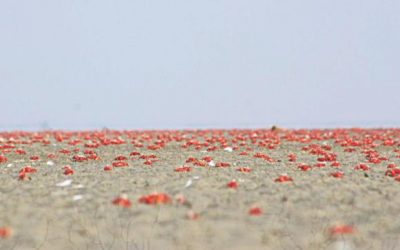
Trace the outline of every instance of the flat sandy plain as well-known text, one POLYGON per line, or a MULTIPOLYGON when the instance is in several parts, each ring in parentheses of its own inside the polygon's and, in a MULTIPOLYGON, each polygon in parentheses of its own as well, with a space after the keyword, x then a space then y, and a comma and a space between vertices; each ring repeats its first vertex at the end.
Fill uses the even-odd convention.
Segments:
POLYGON ((394 129, 298 130, 261 129, 255 130, 149 131, 101 131, 79 132, 46 131, 37 133, 17 132, 0 132, 0 249, 250 249, 400 249, 400 185, 396 167, 400 162, 400 130, 394 129), (107 172, 103 167, 125 161, 128 166, 113 167, 107 172), (142 198, 150 194, 158 194, 155 200, 142 198), (115 205, 117 197, 122 197, 121 202, 115 205), (67 164, 74 172, 65 170, 67 164), (22 169, 30 165, 34 170, 22 169), (162 200, 159 194, 167 194, 162 200))

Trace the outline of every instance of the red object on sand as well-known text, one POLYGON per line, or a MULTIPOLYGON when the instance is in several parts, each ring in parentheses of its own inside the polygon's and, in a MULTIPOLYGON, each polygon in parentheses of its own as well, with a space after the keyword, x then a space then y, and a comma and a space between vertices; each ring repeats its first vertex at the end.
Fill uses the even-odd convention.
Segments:
POLYGON ((104 171, 110 171, 114 168, 112 166, 108 165, 107 164, 104 168, 104 171))
POLYGON ((276 181, 274 182, 292 182, 293 180, 294 179, 286 175, 282 175, 280 176, 274 180, 276 181))
POLYGON ((248 215, 254 216, 258 216, 262 214, 263 212, 261 208, 259 207, 253 207, 251 208, 250 208, 248 213, 250 214, 248 215))
POLYGON ((12 236, 12 232, 11 228, 7 227, 0 227, 0 238, 8 238, 12 236))
POLYGON ((192 171, 192 168, 191 167, 183 166, 181 167, 174 168, 176 169, 173 171, 178 172, 188 172, 192 171))
POLYGON ((227 183, 227 187, 229 188, 236 189, 239 187, 239 183, 235 180, 231 180, 231 181, 227 183))
POLYGON ((116 161, 118 162, 113 162, 112 165, 114 167, 127 167, 128 165, 128 163, 123 161, 116 161))
POLYGON ((139 198, 139 202, 142 203, 150 205, 165 204, 171 203, 171 199, 170 196, 164 193, 152 193, 154 194, 145 195, 139 198))
POLYGON ((237 171, 245 173, 248 173, 252 171, 252 169, 248 167, 240 167, 236 169, 237 171))
POLYGON ((339 235, 341 235, 352 234, 356 232, 355 228, 351 225, 336 225, 338 226, 334 226, 329 229, 330 234, 334 236, 339 235))
POLYGON ((119 197, 118 197, 112 201, 112 204, 126 208, 127 208, 131 207, 132 203, 131 202, 127 197, 121 196, 119 197))
POLYGON ((75 171, 73 170, 71 166, 64 166, 64 175, 73 175, 75 171))
POLYGON ((342 172, 333 172, 335 173, 331 173, 330 176, 337 178, 343 178, 344 177, 344 173, 342 172))

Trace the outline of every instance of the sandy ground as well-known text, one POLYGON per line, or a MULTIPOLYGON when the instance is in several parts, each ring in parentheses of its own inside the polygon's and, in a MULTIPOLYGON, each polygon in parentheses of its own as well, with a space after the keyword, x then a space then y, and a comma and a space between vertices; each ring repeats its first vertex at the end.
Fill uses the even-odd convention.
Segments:
POLYGON ((93 149, 102 159, 75 163, 72 159, 73 153, 68 155, 57 153, 62 148, 85 150, 83 143, 72 147, 65 142, 57 142, 51 138, 49 145, 36 144, 28 145, 21 144, 16 147, 27 151, 27 155, 5 154, 9 161, 0 164, 0 227, 9 227, 12 231, 12 236, 0 239, 0 249, 209 249, 400 249, 400 222, 398 218, 400 209, 400 183, 385 175, 388 162, 400 163, 392 147, 380 146, 374 149, 390 160, 379 164, 372 164, 370 171, 355 171, 354 166, 367 160, 360 150, 348 154, 332 140, 313 142, 319 144, 329 144, 342 165, 339 170, 344 172, 345 176, 339 179, 328 175, 337 170, 331 167, 317 168, 304 172, 296 168, 301 163, 316 164, 316 156, 301 150, 307 143, 283 141, 276 149, 267 149, 252 145, 248 156, 239 155, 244 149, 240 148, 231 152, 221 149, 209 152, 191 147, 182 149, 182 142, 171 142, 159 150, 150 150, 136 147, 130 143, 119 145, 103 146, 93 149), (136 158, 127 160, 130 166, 115 168, 111 171, 104 171, 103 167, 112 163, 114 158, 119 155, 129 156, 131 151, 138 151, 142 154, 155 154, 160 161, 148 166, 136 158), (174 200, 169 204, 151 205, 139 203, 139 197, 154 192, 165 192, 174 200), (185 162, 190 156, 200 159, 205 156, 212 156, 215 162, 229 162, 232 166, 224 168, 194 166, 185 162), (354 233, 333 235, 329 230, 336 225, 352 225, 355 229, 354 233), (37 173, 29 174, 31 180, 18 180, 18 172, 27 165, 37 168, 37 173), (132 207, 126 208, 114 205, 112 201, 121 194, 126 194, 132 203, 132 207), (272 163, 251 156, 256 152, 264 152, 278 161, 272 163), (295 181, 285 183, 273 182, 278 177, 286 172, 295 181), (174 168, 185 165, 192 167, 192 171, 185 173, 175 172, 174 168), (249 209, 255 206, 262 208, 262 213, 257 216, 250 216, 249 209), (235 178, 240 186, 236 189, 227 188, 226 183, 235 178), (72 175, 64 175, 64 165, 70 165, 76 172, 72 175), (235 169, 239 166, 251 167, 252 171, 246 174, 235 169), (176 195, 184 195, 187 201, 183 205, 175 200, 176 195), (288 162, 288 153, 296 153, 297 162, 288 162), (71 179, 72 184, 61 188, 56 184, 71 179), (191 219, 186 216, 189 211, 199 214, 197 219, 191 219), (35 162, 28 158, 34 154, 41 158, 35 162), (57 154, 55 159, 48 159, 48 153, 57 154))

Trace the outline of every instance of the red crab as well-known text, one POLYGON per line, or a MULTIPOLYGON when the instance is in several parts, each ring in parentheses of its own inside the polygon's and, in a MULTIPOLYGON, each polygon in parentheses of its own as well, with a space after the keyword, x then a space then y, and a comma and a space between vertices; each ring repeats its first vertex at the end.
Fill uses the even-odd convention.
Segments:
POLYGON ((303 164, 301 164, 297 167, 302 171, 306 171, 311 170, 311 166, 303 164))
POLYGON ((293 178, 290 177, 286 175, 282 175, 280 176, 273 181, 277 182, 293 182, 293 178))
POLYGON ((400 174, 400 169, 396 168, 390 168, 392 169, 388 169, 385 173, 386 176, 395 177, 399 176, 400 174))
POLYGON ((104 168, 104 171, 110 171, 114 168, 112 166, 108 165, 107 164, 104 168))
POLYGON ((183 166, 181 167, 174 168, 176 169, 173 171, 178 172, 188 172, 192 171, 192 168, 191 167, 183 166))
POLYGON ((237 171, 245 173, 248 173, 252 171, 252 169, 248 167, 240 167, 236 169, 237 171))
POLYGON ((171 199, 170 196, 164 193, 152 193, 154 194, 145 195, 139 198, 139 202, 142 203, 150 205, 165 204, 171 203, 171 199))
POLYGON ((67 165, 68 166, 64 166, 64 175, 73 175, 75 171, 73 170, 71 166, 67 165))
POLYGON ((335 173, 331 173, 330 176, 337 178, 343 178, 344 177, 344 173, 342 172, 333 172, 335 173))
POLYGON ((112 165, 114 167, 127 167, 128 165, 128 163, 123 161, 116 161, 118 162, 113 162, 112 165))
POLYGON ((37 169, 32 167, 33 166, 28 166, 24 167, 23 169, 21 169, 19 173, 24 173, 22 172, 27 173, 33 173, 37 172, 37 169))
POLYGON ((31 156, 30 159, 32 161, 38 161, 40 159, 39 156, 31 156))
POLYGON ((0 227, 0 238, 8 238, 12 236, 12 232, 11 228, 7 227, 0 227))
POLYGON ((113 159, 116 161, 123 161, 127 160, 127 157, 122 155, 120 155, 116 157, 113 159))
POLYGON ((237 189, 239 187, 239 183, 235 180, 231 180, 231 181, 227 183, 227 187, 233 189, 237 189))
POLYGON ((132 203, 131 202, 127 197, 126 195, 122 195, 116 198, 112 201, 112 204, 126 208, 127 208, 131 207, 132 203))
POLYGON ((367 165, 362 163, 358 165, 353 169, 358 170, 369 171, 370 169, 371 168, 367 165))
POLYGON ((333 236, 339 235, 352 234, 356 232, 354 226, 350 225, 336 225, 338 226, 334 226, 329 229, 330 234, 333 236))
POLYGON ((253 206, 255 207, 251 207, 248 212, 250 214, 248 215, 255 216, 260 216, 263 212, 261 208, 259 207, 253 206))
POLYGON ((79 155, 74 155, 76 156, 73 156, 72 160, 77 162, 81 162, 89 160, 88 159, 87 157, 79 155))
POLYGON ((142 154, 140 152, 134 151, 130 153, 130 156, 139 156, 142 154))
POLYGON ((215 166, 218 167, 229 167, 232 165, 230 163, 222 162, 217 162, 215 166))

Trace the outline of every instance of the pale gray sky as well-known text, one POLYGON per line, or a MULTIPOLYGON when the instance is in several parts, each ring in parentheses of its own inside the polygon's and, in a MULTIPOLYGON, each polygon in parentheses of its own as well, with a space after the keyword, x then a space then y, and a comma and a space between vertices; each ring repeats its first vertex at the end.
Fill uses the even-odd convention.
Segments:
POLYGON ((277 1, 259 0, 144 1, 64 0, 33 1, 0 0, 0 129, 21 128, 39 128, 44 120, 53 128, 85 129, 105 126, 119 128, 249 127, 276 124, 298 127, 355 126, 400 126, 400 1, 354 0, 277 1))

